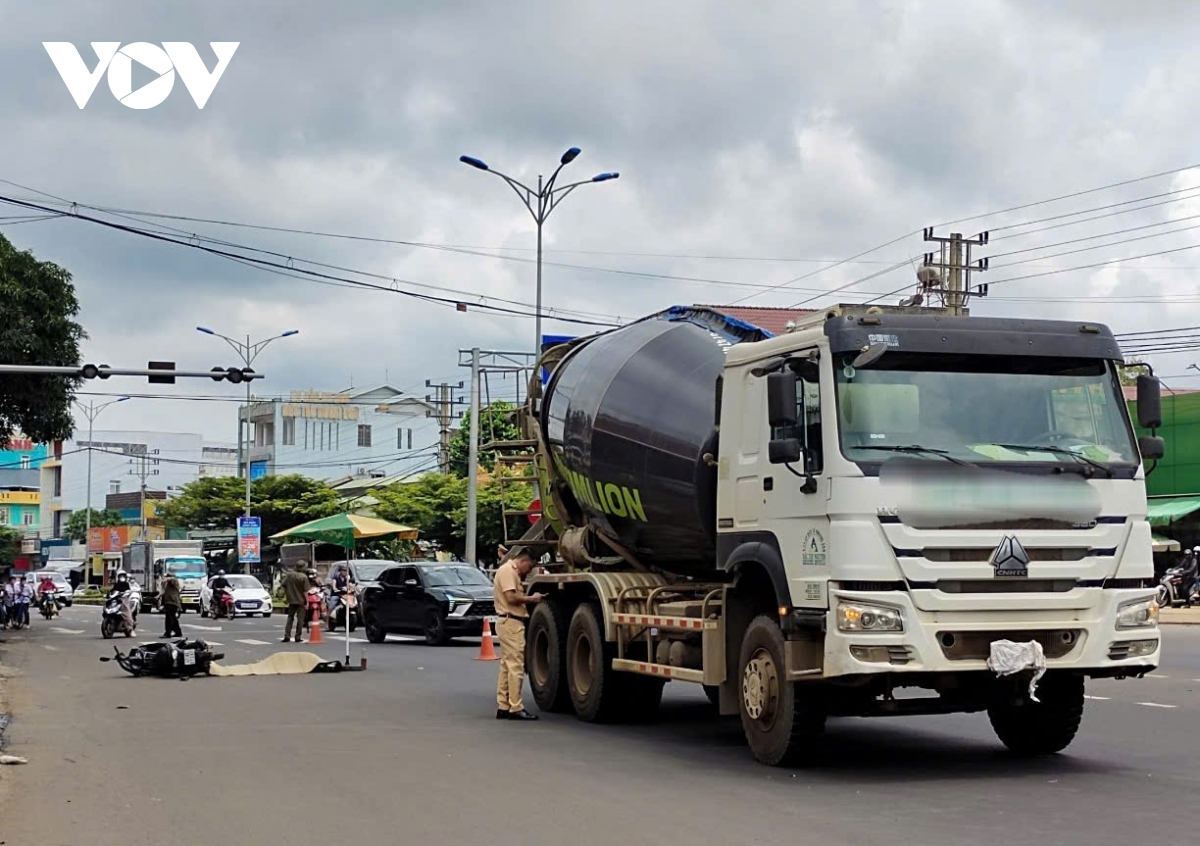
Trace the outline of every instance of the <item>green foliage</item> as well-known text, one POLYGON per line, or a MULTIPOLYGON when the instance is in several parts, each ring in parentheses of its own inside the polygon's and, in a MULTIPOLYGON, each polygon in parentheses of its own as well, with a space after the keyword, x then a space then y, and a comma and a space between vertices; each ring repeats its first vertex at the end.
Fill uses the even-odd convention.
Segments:
MULTIPOLYGON (((69 272, 53 263, 38 261, 31 252, 18 250, 0 234, 0 295, 4 318, 0 323, 0 362, 11 364, 74 366, 80 363, 79 342, 87 336, 82 327, 72 319, 78 314, 79 308, 69 272)), ((74 425, 70 410, 74 389, 81 380, 59 376, 8 374, 0 383, 0 445, 6 444, 18 430, 35 442, 48 442, 71 437, 74 425)))
MULTIPOLYGON (((338 495, 323 482, 298 475, 264 476, 253 482, 251 490, 251 513, 262 519, 262 536, 265 541, 271 535, 306 521, 340 513, 338 495)), ((244 514, 245 500, 245 481, 234 477, 207 477, 185 485, 181 493, 166 503, 158 513, 168 526, 200 530, 235 530, 237 518, 244 514)))
POLYGON ((1124 386, 1132 386, 1136 385, 1137 377, 1147 372, 1144 367, 1133 366, 1144 363, 1144 359, 1135 357, 1131 357, 1126 360, 1126 364, 1118 367, 1118 371, 1120 383, 1124 386))
MULTIPOLYGON (((513 419, 516 408, 512 403, 498 401, 481 410, 479 438, 480 446, 493 441, 511 441, 522 440, 523 436, 513 419)), ((457 476, 464 477, 468 475, 469 453, 469 436, 470 416, 468 411, 463 416, 459 430, 455 433, 450 442, 450 472, 457 476)), ((479 465, 490 473, 494 469, 495 463, 495 451, 480 449, 479 465)))
MULTIPOLYGON (((398 484, 371 493, 379 502, 374 511, 379 518, 418 528, 422 538, 459 557, 465 552, 465 524, 467 508, 467 479, 430 472, 411 483, 398 484)), ((504 541, 503 510, 524 510, 532 499, 532 490, 527 484, 506 485, 504 498, 506 505, 501 503, 501 485, 494 479, 478 489, 477 554, 481 560, 495 560, 497 546, 504 541)), ((515 517, 509 519, 513 531, 522 532, 528 527, 515 517)))
POLYGON ((20 531, 5 527, 0 527, 0 571, 12 566, 16 555, 20 553, 22 535, 20 531))
POLYGON ((65 529, 66 536, 77 542, 86 542, 87 514, 91 511, 91 524, 92 528, 124 525, 124 520, 118 511, 107 509, 100 510, 94 509, 84 509, 73 512, 70 516, 65 529))

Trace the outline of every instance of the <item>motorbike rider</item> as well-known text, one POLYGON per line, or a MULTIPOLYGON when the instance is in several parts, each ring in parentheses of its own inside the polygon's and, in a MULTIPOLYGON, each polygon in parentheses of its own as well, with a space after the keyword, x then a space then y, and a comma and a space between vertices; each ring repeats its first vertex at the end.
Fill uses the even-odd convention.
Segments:
POLYGON ((231 590, 231 584, 227 578, 225 572, 222 568, 213 580, 210 586, 212 591, 210 601, 212 607, 210 610, 215 614, 216 609, 219 605, 224 591, 231 590))
POLYGON ((21 575, 17 586, 16 599, 17 609, 20 617, 27 627, 30 622, 29 608, 33 600, 33 589, 31 584, 29 584, 25 575, 21 575))
POLYGON ((132 613, 131 604, 132 585, 127 574, 124 570, 119 570, 107 598, 120 597, 121 601, 122 618, 130 631, 136 633, 135 625, 132 613))
POLYGON ((59 601, 57 596, 58 590, 56 585, 47 573, 43 575, 37 589, 39 606, 48 598, 54 602, 56 606, 59 606, 59 601))
POLYGON ((1200 544, 1192 548, 1189 559, 1184 563, 1183 582, 1184 598, 1190 602, 1192 596, 1200 591, 1200 544))

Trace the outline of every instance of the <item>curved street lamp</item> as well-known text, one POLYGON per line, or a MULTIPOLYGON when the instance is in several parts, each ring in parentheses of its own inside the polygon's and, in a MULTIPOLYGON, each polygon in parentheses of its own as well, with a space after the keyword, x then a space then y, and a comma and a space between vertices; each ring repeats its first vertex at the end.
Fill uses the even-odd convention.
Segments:
POLYGON ((491 168, 479 158, 464 155, 459 157, 459 161, 472 167, 495 175, 504 180, 516 193, 531 214, 537 227, 536 290, 535 325, 535 362, 540 360, 542 340, 542 228, 549 216, 561 201, 576 188, 583 185, 613 180, 620 176, 617 172, 600 173, 590 179, 555 187, 556 178, 563 167, 577 158, 581 151, 579 147, 571 147, 563 153, 558 166, 546 182, 540 174, 536 191, 507 175, 491 168))

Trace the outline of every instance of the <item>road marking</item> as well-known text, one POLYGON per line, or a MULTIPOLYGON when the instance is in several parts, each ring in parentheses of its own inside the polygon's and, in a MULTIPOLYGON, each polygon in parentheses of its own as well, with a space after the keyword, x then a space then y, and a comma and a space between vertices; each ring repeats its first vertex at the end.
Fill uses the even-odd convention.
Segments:
POLYGON ((220 626, 208 626, 193 624, 182 624, 186 627, 192 629, 208 631, 221 631, 224 629, 220 626))
POLYGON ((238 639, 236 642, 243 644, 256 646, 261 645, 270 645, 269 642, 253 639, 238 639))
POLYGON ((43 648, 50 651, 58 651, 58 648, 54 646, 47 644, 42 644, 43 648))
POLYGON ((86 630, 78 630, 68 629, 56 627, 51 627, 51 631, 62 634, 84 634, 86 630))
POLYGON ((1084 699, 1104 701, 1109 701, 1112 697, 1099 696, 1089 695, 1085 695, 1084 699))
POLYGON ((1161 674, 1149 674, 1144 677, 1150 679, 1158 679, 1167 680, 1171 677, 1166 675, 1161 674))
POLYGON ((1150 702, 1140 702, 1136 704, 1143 706, 1150 707, 1154 707, 1168 709, 1174 709, 1178 706, 1173 705, 1156 703, 1150 702))

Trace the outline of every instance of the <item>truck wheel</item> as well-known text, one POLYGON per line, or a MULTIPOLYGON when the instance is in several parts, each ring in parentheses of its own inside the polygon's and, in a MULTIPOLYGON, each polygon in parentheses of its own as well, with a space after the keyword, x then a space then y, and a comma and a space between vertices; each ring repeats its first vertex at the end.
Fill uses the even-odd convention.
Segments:
POLYGON ((988 710, 989 718, 997 736, 1008 749, 1020 755, 1049 755, 1061 752, 1072 742, 1080 726, 1084 703, 1084 679, 1080 676, 1047 674, 1037 688, 1038 703, 1025 699, 1015 705, 1009 700, 993 703, 988 710))
POLYGON ((619 684, 622 717, 629 722, 649 722, 657 717, 665 685, 665 680, 634 674, 617 673, 615 679, 619 684))
POLYGON ((796 764, 812 754, 817 738, 824 729, 825 715, 818 702, 807 702, 796 684, 786 681, 786 674, 784 638, 776 620, 761 614, 750 623, 743 638, 739 663, 739 710, 744 732, 753 755, 759 762, 772 766, 796 764))
POLYGON ((595 603, 586 603, 579 606, 573 614, 568 628, 566 656, 567 683, 572 704, 578 717, 587 722, 610 722, 618 716, 620 705, 621 687, 611 666, 612 651, 604 639, 600 622, 603 616, 595 603))
POLYGON ((572 702, 567 682, 565 646, 567 642, 569 620, 561 602, 547 599, 536 606, 527 625, 525 662, 534 699, 541 711, 563 713, 572 710, 572 702))

